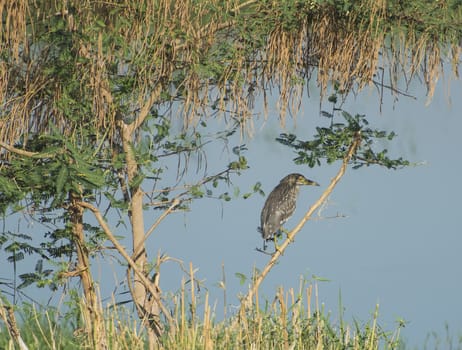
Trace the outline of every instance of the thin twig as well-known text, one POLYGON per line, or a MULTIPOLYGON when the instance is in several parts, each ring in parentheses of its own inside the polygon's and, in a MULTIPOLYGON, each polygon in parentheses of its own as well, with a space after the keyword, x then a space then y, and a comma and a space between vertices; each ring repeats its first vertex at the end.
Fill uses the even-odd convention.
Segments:
MULTIPOLYGON (((403 96, 411 98, 415 100, 418 98, 401 90, 392 86, 393 85, 388 85, 383 83, 383 78, 381 83, 375 80, 372 80, 372 83, 378 87, 385 88, 390 90, 393 92, 403 96)), ((381 93, 380 102, 381 100, 380 104, 382 104, 383 93, 381 93)))

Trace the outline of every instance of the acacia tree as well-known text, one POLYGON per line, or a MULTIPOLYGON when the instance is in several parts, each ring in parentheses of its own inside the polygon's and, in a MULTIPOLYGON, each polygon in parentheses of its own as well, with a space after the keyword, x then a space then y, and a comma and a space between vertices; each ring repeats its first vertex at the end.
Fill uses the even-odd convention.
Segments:
MULTIPOLYGON (((16 261, 25 253, 38 253, 44 259, 61 257, 62 263, 55 272, 38 264, 35 272, 23 276, 24 284, 47 281, 53 289, 70 276, 80 278, 85 299, 84 320, 94 348, 106 347, 100 302, 91 270, 91 255, 104 253, 104 244, 108 239, 127 263, 127 283, 139 316, 147 327, 151 346, 163 331, 162 315, 172 333, 176 328, 163 302, 159 284, 160 257, 154 265, 149 263, 145 241, 161 220, 171 213, 185 208, 192 199, 214 195, 211 191, 248 166, 239 146, 235 150, 235 158, 211 174, 205 174, 185 183, 180 177, 189 168, 188 157, 192 154, 204 155, 203 146, 211 140, 225 139, 237 131, 243 133, 250 131, 255 97, 262 93, 265 103, 268 89, 278 87, 281 123, 288 110, 296 111, 307 83, 314 78, 323 98, 333 86, 341 97, 371 84, 377 85, 380 97, 385 89, 397 96, 404 93, 398 82, 402 76, 408 84, 415 77, 422 77, 431 98, 445 58, 450 58, 455 74, 459 61, 461 29, 460 6, 456 1, 425 2, 329 1, 151 1, 72 1, 64 3, 20 0, 15 2, 0 1, 1 25, 0 98, 2 102, 0 121, 1 170, 0 183, 0 206, 5 218, 14 213, 23 213, 51 227, 37 246, 17 242, 17 236, 3 231, 1 241, 11 253, 11 260, 16 261), (131 252, 126 251, 106 221, 110 210, 118 210, 126 223, 132 246, 131 252), (223 116, 227 122, 224 132, 211 134, 206 125, 213 116, 223 116), (172 156, 182 160, 176 174, 167 174, 165 161, 172 156), (159 209, 159 217, 146 223, 145 210, 149 206, 159 209), (85 210, 91 213, 99 224, 93 227, 85 218, 85 210)), ((299 160, 314 165, 324 156, 329 160, 341 158, 350 145, 338 141, 329 149, 324 142, 297 140, 296 135, 282 135, 279 141, 299 150, 299 160)), ((362 119, 344 115, 348 121, 339 131, 337 123, 318 130, 318 141, 348 135, 351 141, 362 119)), ((394 164, 385 154, 363 153, 364 163, 394 164)))

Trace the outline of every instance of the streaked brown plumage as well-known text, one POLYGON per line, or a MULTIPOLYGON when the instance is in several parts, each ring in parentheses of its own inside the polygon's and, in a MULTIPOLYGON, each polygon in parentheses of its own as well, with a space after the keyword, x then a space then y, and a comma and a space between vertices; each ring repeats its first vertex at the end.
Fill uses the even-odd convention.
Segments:
POLYGON ((297 197, 299 192, 299 187, 302 185, 310 185, 319 186, 319 184, 306 178, 300 174, 295 173, 285 176, 269 195, 265 203, 261 213, 261 225, 259 229, 264 240, 264 249, 266 249, 266 241, 273 240, 280 232, 282 225, 291 217, 295 210, 297 197))

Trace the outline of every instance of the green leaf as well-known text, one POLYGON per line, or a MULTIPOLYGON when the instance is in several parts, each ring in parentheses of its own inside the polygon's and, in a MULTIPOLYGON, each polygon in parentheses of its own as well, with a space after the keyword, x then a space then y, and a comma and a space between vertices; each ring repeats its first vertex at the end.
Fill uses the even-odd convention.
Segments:
POLYGON ((58 175, 56 179, 56 192, 57 194, 61 194, 63 190, 64 185, 66 182, 68 178, 68 169, 63 163, 59 171, 58 175))
POLYGON ((196 185, 193 186, 192 185, 189 191, 192 196, 196 198, 202 198, 204 196, 204 192, 201 188, 200 186, 196 185))
POLYGON ((325 111, 321 111, 321 116, 328 118, 333 118, 333 114, 325 111))
POLYGON ((239 282, 241 286, 245 284, 247 280, 247 278, 244 274, 237 272, 236 271, 235 275, 239 280, 239 282))
POLYGON ((329 96, 328 99, 329 102, 335 104, 337 103, 337 94, 333 94, 329 96))
POLYGON ((396 135, 394 131, 393 131, 389 133, 387 138, 390 142, 396 135))
POLYGON ((35 270, 37 273, 41 273, 43 268, 43 260, 41 259, 39 259, 36 264, 35 269, 35 270))
POLYGON ((130 184, 130 188, 135 189, 139 187, 143 181, 145 177, 146 176, 142 173, 138 173, 132 180, 130 184))
POLYGON ((220 199, 227 201, 231 201, 231 197, 229 196, 228 192, 226 192, 222 194, 219 196, 219 200, 220 199))
POLYGON ((128 203, 123 200, 118 200, 111 194, 107 192, 105 192, 105 195, 106 197, 109 201, 112 207, 119 209, 123 209, 124 210, 128 209, 128 203))
POLYGON ((17 252, 12 255, 8 256, 7 261, 11 263, 20 261, 24 259, 24 253, 20 252, 17 252))
POLYGON ((313 274, 312 276, 313 280, 320 282, 329 282, 332 280, 325 278, 321 277, 313 274))

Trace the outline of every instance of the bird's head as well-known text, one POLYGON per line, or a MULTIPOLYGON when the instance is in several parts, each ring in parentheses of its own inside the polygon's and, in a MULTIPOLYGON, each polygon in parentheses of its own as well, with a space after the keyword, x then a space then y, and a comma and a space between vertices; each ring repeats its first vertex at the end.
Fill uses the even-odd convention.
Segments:
POLYGON ((303 185, 320 186, 317 182, 310 180, 306 178, 302 175, 297 173, 293 173, 288 175, 281 180, 281 182, 283 182, 288 183, 294 185, 303 185))

